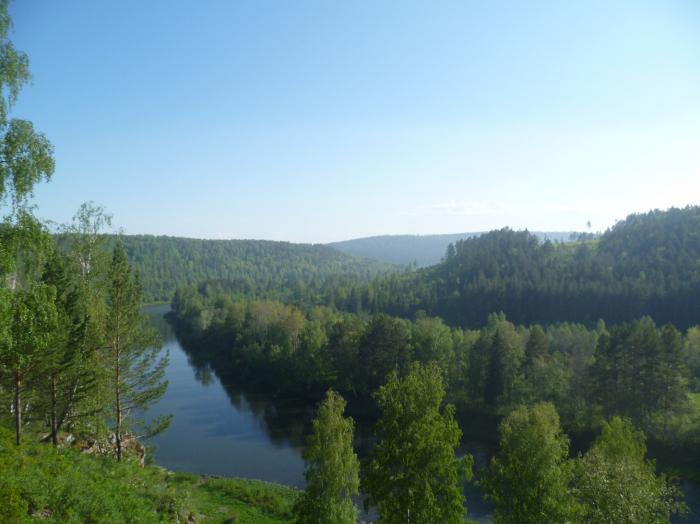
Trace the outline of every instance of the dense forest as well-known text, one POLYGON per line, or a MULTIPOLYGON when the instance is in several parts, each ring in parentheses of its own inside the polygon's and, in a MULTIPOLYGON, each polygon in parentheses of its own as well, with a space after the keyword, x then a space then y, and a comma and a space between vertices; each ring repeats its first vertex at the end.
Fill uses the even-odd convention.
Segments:
MULTIPOLYGON (((247 300, 209 288, 204 295, 191 286, 178 290, 173 301, 173 320, 194 364, 213 371, 228 382, 296 398, 321 399, 324 391, 333 390, 319 410, 308 453, 310 488, 326 492, 312 483, 349 480, 339 472, 353 469, 352 442, 342 418, 346 398, 351 415, 376 419, 374 434, 377 441, 361 465, 360 481, 343 484, 342 493, 361 493, 383 513, 381 522, 406 522, 396 517, 396 511, 424 512, 441 522, 462 522, 464 496, 450 489, 471 476, 471 457, 455 463, 454 451, 463 432, 482 437, 489 420, 502 419, 499 432, 500 451, 481 475, 480 487, 493 500, 496 512, 512 515, 510 522, 542 522, 542 514, 572 522, 668 522, 669 514, 683 512, 682 498, 674 483, 656 473, 656 464, 646 459, 648 437, 656 455, 665 456, 666 464, 692 473, 700 464, 697 452, 700 415, 697 390, 700 373, 700 327, 683 334, 671 325, 657 326, 650 317, 609 327, 602 321, 593 329, 580 324, 562 323, 544 327, 515 325, 502 314, 493 314, 478 331, 446 326, 441 319, 420 316, 414 321, 383 315, 354 314, 317 306, 304 309, 274 301, 247 300), (589 448, 584 457, 574 457, 566 430, 589 448), (431 503, 430 491, 445 488, 445 505, 431 503), (401 487, 415 482, 415 498, 402 498, 401 487), (526 486, 548 484, 544 493, 526 486), (403 471, 400 482, 389 472, 403 471), (426 477, 437 485, 421 484, 426 477), (424 458, 413 453, 423 449, 424 458)), ((302 514, 313 511, 309 490, 301 500, 308 501, 302 514)), ((298 522, 324 522, 320 518, 298 522)))
POLYGON ((699 323, 700 316, 700 206, 631 215, 608 230, 598 239, 564 243, 541 242, 531 233, 506 229, 459 241, 449 246, 442 264, 408 273, 392 274, 369 283, 335 289, 328 303, 349 311, 383 312, 412 319, 417 312, 440 317, 450 324, 474 328, 484 323, 492 312, 503 311, 513 322, 525 324, 571 321, 592 324, 601 318, 610 323, 618 323, 650 315, 659 323, 671 322, 683 329, 699 323))
MULTIPOLYGON (((423 267, 437 264, 441 262, 449 245, 468 238, 479 236, 482 232, 467 232, 452 234, 406 235, 384 235, 333 242, 328 245, 342 252, 355 256, 402 265, 415 265, 423 267)), ((564 242, 576 238, 581 234, 573 232, 532 232, 536 237, 543 241, 564 242)))
POLYGON ((101 207, 84 203, 71 223, 54 235, 35 215, 31 199, 35 186, 52 178, 55 169, 53 145, 27 121, 9 117, 18 94, 30 78, 27 56, 12 45, 7 0, 0 0, 0 441, 0 522, 14 523, 226 522, 320 524, 352 524, 358 521, 358 495, 383 524, 463 523, 468 514, 463 483, 475 480, 492 503, 496 523, 544 522, 658 524, 687 512, 677 480, 659 472, 647 455, 647 442, 682 455, 685 472, 697 467, 700 379, 700 328, 696 327, 700 250, 699 207, 633 216, 596 239, 561 245, 540 241, 533 235, 505 230, 463 240, 448 248, 444 262, 429 269, 383 275, 388 266, 352 258, 327 247, 251 241, 223 242, 147 237, 116 238, 105 233, 109 220, 101 207), (165 395, 168 356, 143 310, 144 300, 166 299, 174 291, 171 319, 194 359, 269 392, 299 396, 318 405, 303 453, 306 485, 303 492, 251 481, 175 473, 150 465, 145 441, 169 428, 171 416, 146 417, 146 411, 165 395), (498 420, 496 454, 474 479, 474 457, 457 453, 463 434, 480 420, 475 414, 498 420), (354 450, 355 422, 344 410, 367 409, 373 422, 371 449, 361 461, 354 450), (567 433, 589 435, 584 448, 573 450, 567 433))
POLYGON ((195 284, 204 281, 221 281, 247 295, 274 296, 288 300, 301 301, 318 300, 328 286, 339 286, 349 282, 366 282, 375 277, 394 268, 390 264, 371 261, 348 255, 324 245, 299 244, 259 240, 205 240, 160 236, 138 235, 125 235, 120 238, 135 269, 140 273, 145 301, 169 301, 177 287, 184 284, 195 284))
POLYGON ((211 294, 203 295, 190 287, 178 290, 173 301, 173 314, 181 336, 194 346, 193 356, 206 357, 219 368, 235 370, 239 380, 253 381, 267 390, 318 398, 328 387, 340 392, 350 401, 367 401, 394 369, 405 373, 414 361, 423 364, 437 362, 445 376, 448 398, 463 409, 499 415, 509 412, 516 405, 548 401, 556 406, 565 427, 577 431, 593 429, 601 417, 617 415, 628 417, 639 427, 660 440, 694 438, 689 432, 697 421, 693 393, 700 391, 700 327, 691 328, 684 335, 671 325, 657 326, 649 316, 630 323, 609 326, 601 321, 593 328, 571 323, 526 326, 513 324, 502 314, 492 314, 480 329, 472 330, 447 326, 441 319, 421 316, 411 321, 382 314, 370 315, 345 313, 325 307, 300 308, 278 302, 237 299, 225 293, 208 290, 211 294))

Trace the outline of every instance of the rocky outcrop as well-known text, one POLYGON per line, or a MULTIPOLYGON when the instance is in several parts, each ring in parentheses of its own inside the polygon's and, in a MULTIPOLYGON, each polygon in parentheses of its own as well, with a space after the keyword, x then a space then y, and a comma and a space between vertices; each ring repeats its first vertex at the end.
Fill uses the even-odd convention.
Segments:
MULTIPOLYGON (((58 440, 59 446, 75 448, 84 453, 111 457, 116 458, 117 454, 116 440, 116 436, 113 432, 108 434, 105 438, 98 439, 92 438, 83 438, 70 433, 60 435, 58 440)), ((122 451, 126 459, 137 459, 141 467, 145 466, 146 448, 134 435, 122 435, 122 451)))

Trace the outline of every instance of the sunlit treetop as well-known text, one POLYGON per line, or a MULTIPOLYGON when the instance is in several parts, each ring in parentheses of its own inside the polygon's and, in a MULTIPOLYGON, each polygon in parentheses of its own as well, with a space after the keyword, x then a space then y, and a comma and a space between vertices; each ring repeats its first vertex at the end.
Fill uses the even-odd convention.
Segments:
POLYGON ((9 38, 9 34, 12 24, 8 11, 8 0, 0 0, 0 180, 0 206, 5 207, 9 202, 11 214, 25 207, 35 185, 39 182, 49 180, 54 171, 53 147, 44 135, 35 131, 30 121, 9 118, 9 114, 23 86, 31 79, 28 56, 15 48, 9 38))

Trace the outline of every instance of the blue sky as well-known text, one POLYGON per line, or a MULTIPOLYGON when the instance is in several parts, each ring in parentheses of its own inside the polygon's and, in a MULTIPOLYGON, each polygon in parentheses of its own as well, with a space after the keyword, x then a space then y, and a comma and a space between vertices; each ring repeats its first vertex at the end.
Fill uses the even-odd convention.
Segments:
POLYGON ((700 3, 693 0, 426 2, 352 1, 116 0, 14 0, 14 43, 29 54, 34 80, 21 96, 13 115, 32 120, 55 144, 57 169, 53 180, 35 191, 40 217, 67 222, 81 203, 90 199, 107 207, 125 232, 214 238, 260 238, 310 242, 323 242, 377 234, 478 231, 507 226, 537 230, 584 230, 587 219, 600 231, 631 212, 700 203, 700 3))

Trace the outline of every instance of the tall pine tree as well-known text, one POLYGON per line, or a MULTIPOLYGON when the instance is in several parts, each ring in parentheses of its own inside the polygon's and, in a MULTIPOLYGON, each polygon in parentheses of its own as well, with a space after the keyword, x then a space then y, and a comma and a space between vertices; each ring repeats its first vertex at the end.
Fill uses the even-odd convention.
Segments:
MULTIPOLYGON (((159 347, 157 334, 141 311, 141 288, 138 277, 133 272, 129 264, 123 245, 119 242, 114 248, 110 267, 107 298, 108 303, 107 334, 108 339, 106 360, 110 370, 109 385, 111 390, 113 430, 116 443, 116 453, 118 460, 122 459, 124 452, 123 447, 125 436, 137 426, 142 425, 136 416, 162 397, 168 387, 163 375, 168 362, 167 357, 159 357, 159 347)), ((170 417, 164 417, 149 426, 144 426, 145 432, 144 436, 151 436, 166 429, 170 421, 170 417)))

